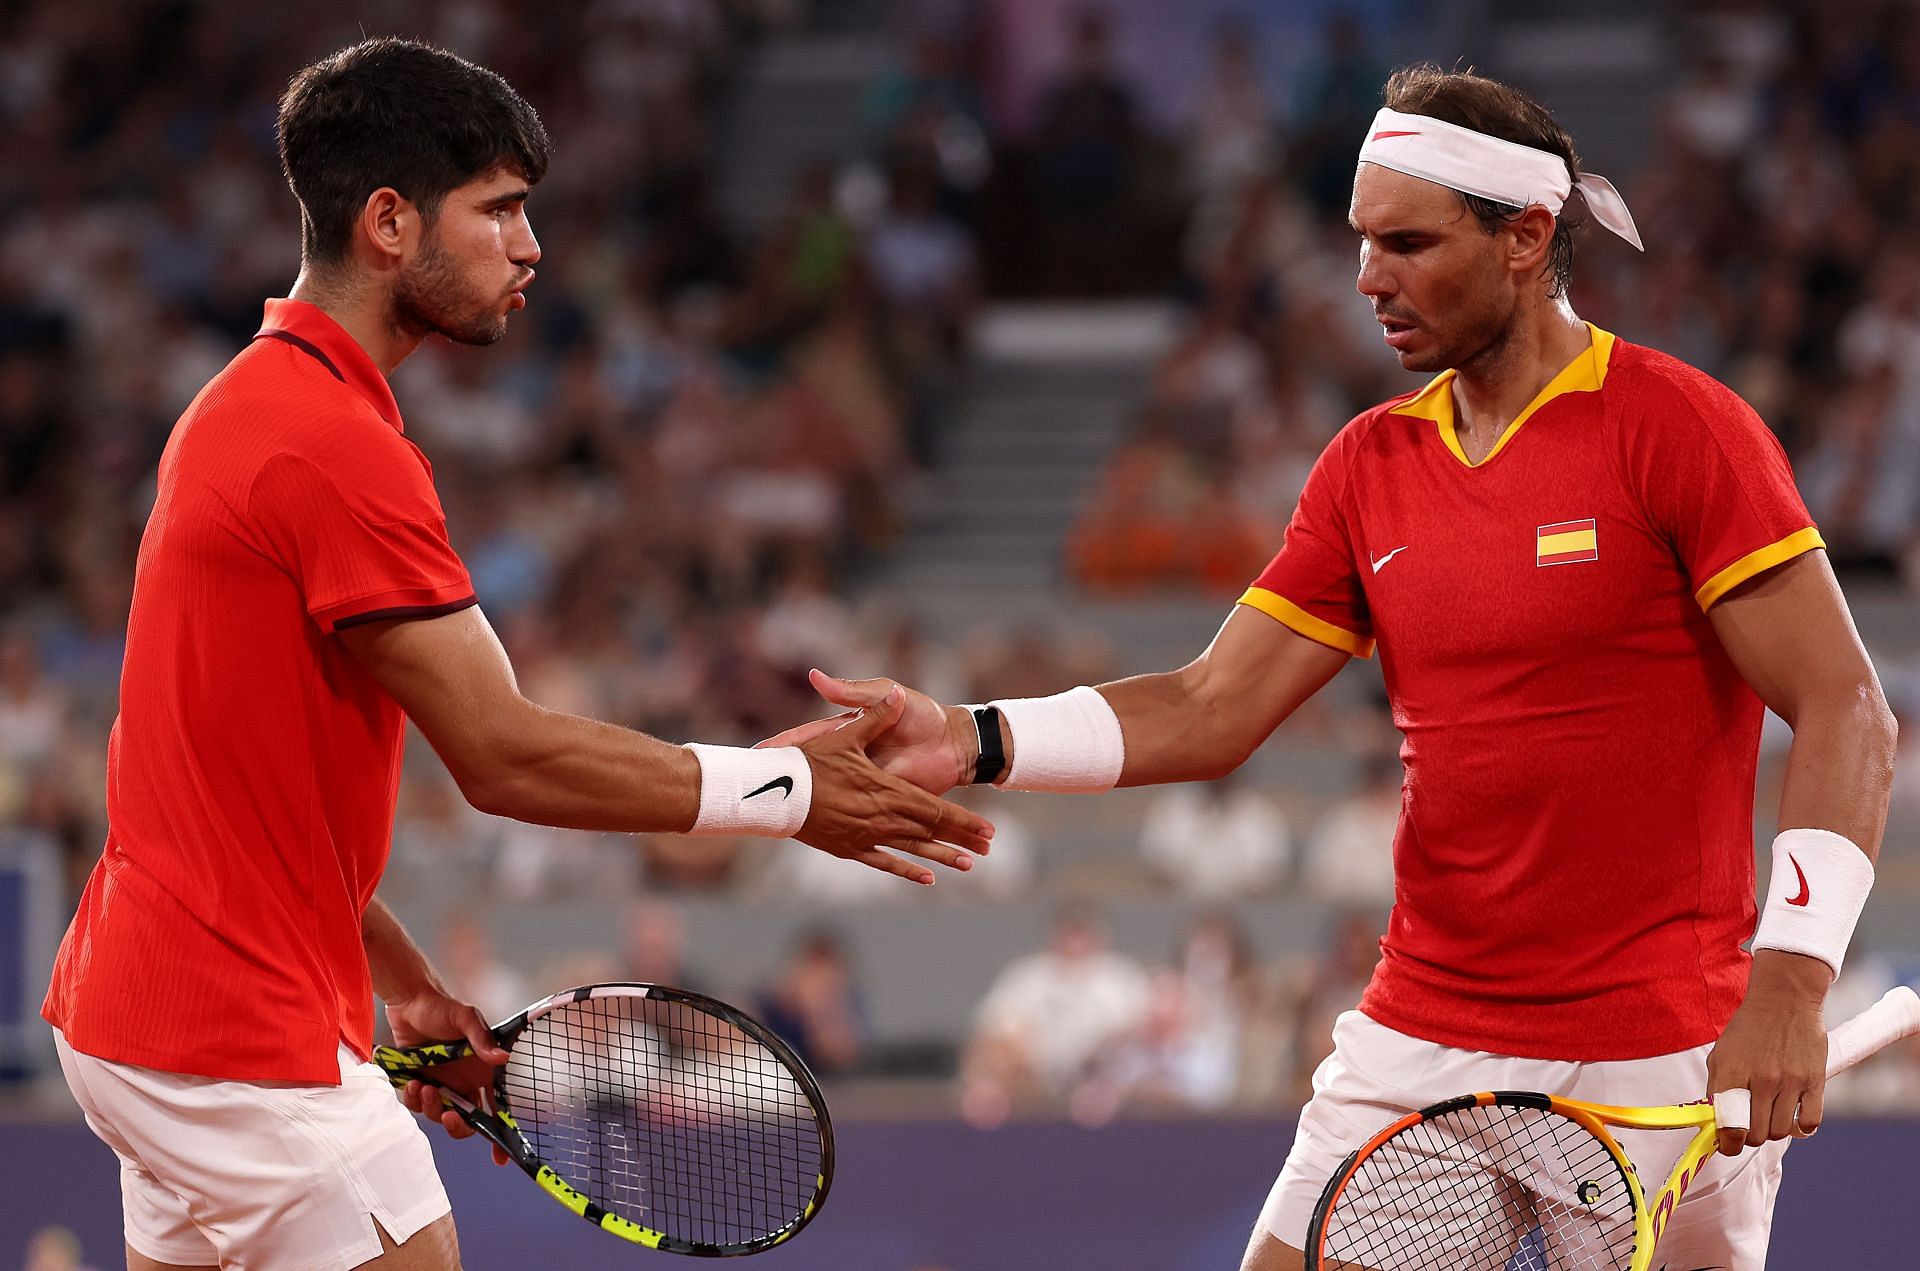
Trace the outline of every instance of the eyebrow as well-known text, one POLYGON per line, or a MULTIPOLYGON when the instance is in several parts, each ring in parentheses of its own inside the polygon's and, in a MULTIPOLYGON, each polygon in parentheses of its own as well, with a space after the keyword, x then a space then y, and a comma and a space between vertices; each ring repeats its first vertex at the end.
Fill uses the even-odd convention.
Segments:
POLYGON ((530 196, 531 188, 523 186, 496 196, 482 203, 481 207, 485 210, 493 210, 504 207, 516 202, 523 202, 530 196))

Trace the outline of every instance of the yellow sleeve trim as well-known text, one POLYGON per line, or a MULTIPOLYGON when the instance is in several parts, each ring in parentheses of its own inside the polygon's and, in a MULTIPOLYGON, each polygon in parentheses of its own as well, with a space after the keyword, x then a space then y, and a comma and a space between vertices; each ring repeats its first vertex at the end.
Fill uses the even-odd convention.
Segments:
POLYGON ((1364 658, 1371 658, 1375 645, 1374 640, 1339 627, 1315 616, 1284 597, 1262 588, 1252 586, 1237 602, 1262 612, 1306 638, 1343 652, 1364 658))
POLYGON ((1743 556, 1714 575, 1696 591, 1696 601, 1704 611, 1708 609, 1729 591, 1761 573, 1813 549, 1826 547, 1817 527, 1809 526, 1769 545, 1743 556))

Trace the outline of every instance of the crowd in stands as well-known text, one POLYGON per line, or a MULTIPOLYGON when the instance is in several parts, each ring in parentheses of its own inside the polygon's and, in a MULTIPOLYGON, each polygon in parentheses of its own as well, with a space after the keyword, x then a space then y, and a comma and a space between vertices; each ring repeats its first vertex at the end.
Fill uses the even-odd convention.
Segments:
MULTIPOLYGON (((528 208, 547 253, 527 311, 497 348, 423 347, 395 376, 409 432, 432 458, 452 534, 530 698, 674 739, 750 742, 818 713, 806 669, 892 674, 949 702, 1044 692, 1113 675, 1113 651, 1069 629, 932 632, 851 586, 894 542, 915 480, 937 462, 966 380, 970 328, 984 294, 1177 294, 1185 317, 1153 373, 1134 437, 1108 460, 1063 551, 1063 572, 1088 592, 1237 594, 1272 555, 1314 457, 1352 413, 1408 387, 1352 289, 1354 244, 1343 220, 1354 145, 1386 72, 1359 25, 1337 22, 1299 80, 1276 90, 1257 26, 1223 25, 1198 89, 1172 122, 1145 102, 1099 9, 1074 10, 1017 97, 999 67, 1022 7, 997 4, 998 29, 949 22, 916 32, 862 98, 860 175, 796 155, 788 202, 754 234, 721 210, 722 110, 752 40, 805 13, 801 3, 641 0, 557 6, 388 0, 382 23, 437 40, 500 71, 539 108, 555 141, 555 162, 528 208)), ((76 890, 103 842, 105 734, 113 715, 133 562, 161 444, 186 401, 255 331, 261 298, 286 293, 299 255, 294 202, 275 177, 273 105, 287 73, 360 31, 326 16, 298 24, 246 0, 82 6, 27 0, 0 13, 0 827, 55 843, 76 890)), ((1588 239, 1573 296, 1582 313, 1623 336, 1674 352, 1733 384, 1782 435, 1838 563, 1920 583, 1920 297, 1920 254, 1906 242, 1920 207, 1920 21, 1895 5, 1825 10, 1724 4, 1673 35, 1685 63, 1641 172, 1619 174, 1650 247, 1644 260, 1588 239)), ((1047 1106, 1096 1122, 1129 1110, 1275 1108, 1297 1099, 1333 1016, 1357 999, 1392 890, 1389 848, 1400 799, 1398 762, 1370 739, 1350 792, 1304 807, 1254 779, 1156 796, 1115 866, 1197 916, 1181 947, 1155 968, 1107 948, 1096 912, 1065 908, 1050 945, 1012 964, 982 1004, 960 1057, 958 1107, 980 1125, 1047 1106), (1222 901, 1305 889, 1331 906, 1321 960, 1280 969, 1259 965, 1222 901)), ((401 792, 390 886, 401 903, 454 873, 504 901, 644 896, 620 950, 583 950, 571 965, 514 966, 471 921, 436 937, 450 979, 500 1015, 554 984, 618 976, 689 983, 675 897, 724 895, 822 907, 837 923, 872 903, 983 903, 1056 890, 1044 830, 1002 800, 992 865, 909 899, 896 880, 786 845, 548 831, 477 814, 416 737, 401 792)), ((768 974, 755 999, 826 1073, 861 1071, 869 1039, 860 973, 832 928, 819 928, 768 974)), ((1900 791, 1909 831, 1920 825, 1920 727, 1907 727, 1900 791)), ((1920 719, 1920 675, 1888 674, 1897 710, 1920 719)), ((1881 1081, 1920 1090, 1919 1056, 1881 1081)))

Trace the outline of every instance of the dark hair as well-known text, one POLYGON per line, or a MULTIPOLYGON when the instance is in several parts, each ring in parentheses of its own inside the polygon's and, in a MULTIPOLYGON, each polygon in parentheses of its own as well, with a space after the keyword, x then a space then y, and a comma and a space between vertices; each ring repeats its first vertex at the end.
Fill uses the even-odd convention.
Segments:
MULTIPOLYGON (((1395 70, 1385 85, 1385 105, 1396 112, 1428 116, 1511 142, 1554 153, 1564 160, 1575 182, 1582 173, 1573 140, 1543 106, 1515 88, 1469 71, 1446 71, 1428 62, 1395 70)), ((1574 254, 1574 232, 1581 224, 1568 218, 1564 213, 1557 218, 1546 270, 1552 280, 1550 296, 1563 295, 1570 283, 1574 254)), ((1460 193, 1465 204, 1488 233, 1519 218, 1524 209, 1471 194, 1460 193)))
POLYGON ((546 173, 550 143, 536 111, 498 74, 428 44, 396 38, 378 38, 353 45, 306 67, 293 77, 279 103, 278 134, 283 169, 302 210, 302 257, 318 262, 339 261, 350 243, 353 223, 373 190, 390 186, 432 219, 448 192, 495 169, 512 168, 534 184, 546 173))

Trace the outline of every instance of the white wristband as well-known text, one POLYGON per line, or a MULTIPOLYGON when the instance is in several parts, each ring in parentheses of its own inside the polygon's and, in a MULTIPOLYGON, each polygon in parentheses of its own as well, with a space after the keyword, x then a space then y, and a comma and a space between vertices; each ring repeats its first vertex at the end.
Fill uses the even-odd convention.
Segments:
POLYGON ((1874 866, 1861 849, 1844 836, 1826 830, 1799 828, 1781 832, 1773 843, 1773 866, 1766 900, 1753 941, 1753 949, 1773 949, 1814 957, 1828 964, 1837 976, 1874 878, 1874 866))
POLYGON ((1121 725, 1111 706, 1097 690, 1085 686, 1048 697, 999 700, 990 703, 1001 711, 1007 722, 1013 748, 1010 770, 999 784, 1006 789, 1098 794, 1116 786, 1124 765, 1125 751, 1121 725))
POLYGON ((698 758, 701 771, 700 807, 691 835, 745 834, 781 838, 793 837, 803 826, 810 810, 813 785, 810 763, 798 747, 751 749, 693 743, 687 746, 698 758))

